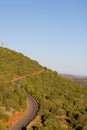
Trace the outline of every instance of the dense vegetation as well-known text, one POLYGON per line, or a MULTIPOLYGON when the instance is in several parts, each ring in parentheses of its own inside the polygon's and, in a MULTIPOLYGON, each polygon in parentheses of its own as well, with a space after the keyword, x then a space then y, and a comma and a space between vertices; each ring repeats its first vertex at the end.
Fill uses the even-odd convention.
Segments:
POLYGON ((43 73, 36 76, 21 80, 20 82, 23 86, 27 92, 29 92, 33 95, 34 95, 37 100, 39 101, 40 107, 39 114, 41 115, 43 124, 44 124, 43 127, 39 128, 32 128, 31 130, 33 129, 38 130, 50 130, 48 129, 57 130, 61 130, 65 129, 65 127, 70 130, 74 130, 72 129, 79 130, 83 129, 86 130, 87 128, 87 89, 78 85, 77 85, 70 81, 63 78, 55 72, 51 71, 52 70, 48 70, 43 73))
MULTIPOLYGON (((41 117, 43 126, 41 127, 35 126, 30 128, 29 130, 50 130, 48 129, 55 130, 87 130, 87 88, 85 87, 80 86, 64 78, 58 74, 58 73, 48 69, 46 69, 43 73, 29 77, 26 78, 19 81, 19 83, 21 86, 21 88, 11 82, 12 77, 15 75, 21 75, 33 72, 38 70, 42 68, 37 62, 30 59, 26 57, 19 53, 17 53, 8 49, 6 49, 0 48, 0 93, 1 91, 0 98, 0 107, 1 111, 0 115, 0 119, 6 120, 10 117, 6 115, 6 111, 11 111, 12 108, 14 111, 19 111, 20 109, 25 107, 25 91, 32 94, 37 100, 39 104, 39 111, 38 113, 41 117), (5 108, 5 110, 2 109, 5 108)), ((3 128, 2 124, 0 124, 1 130, 3 128)))
POLYGON ((16 111, 20 111, 20 109, 25 107, 25 97, 26 99, 25 95, 24 90, 21 89, 16 85, 12 82, 13 77, 17 75, 24 75, 24 74, 33 72, 37 69, 40 69, 41 67, 37 62, 30 59, 25 56, 24 57, 21 53, 17 53, 6 48, 0 48, 0 119, 6 121, 9 119, 9 114, 7 114, 9 110, 10 111, 14 114, 16 111))

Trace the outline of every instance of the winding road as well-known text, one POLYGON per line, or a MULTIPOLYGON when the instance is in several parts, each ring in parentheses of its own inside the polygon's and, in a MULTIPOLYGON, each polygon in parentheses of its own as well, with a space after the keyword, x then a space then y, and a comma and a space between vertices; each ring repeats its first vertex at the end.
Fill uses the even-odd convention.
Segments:
MULTIPOLYGON (((16 123, 12 126, 13 127, 9 129, 12 130, 26 130, 23 128, 27 128, 26 127, 34 118, 37 114, 38 110, 38 104, 36 100, 29 94, 27 94, 27 106, 28 104, 27 108, 28 106, 28 111, 26 113, 21 119, 16 122, 18 123, 16 123)), ((30 74, 29 74, 15 78, 12 80, 15 84, 16 83, 20 80, 28 76, 36 75, 43 72, 44 70, 44 68, 40 70, 32 73, 30 74)))
POLYGON ((38 110, 38 104, 34 98, 30 95, 28 93, 27 98, 28 106, 28 110, 26 114, 18 121, 17 122, 17 123, 13 125, 13 127, 9 130, 23 130, 23 128, 25 128, 30 122, 31 121, 32 121, 37 114, 38 110))

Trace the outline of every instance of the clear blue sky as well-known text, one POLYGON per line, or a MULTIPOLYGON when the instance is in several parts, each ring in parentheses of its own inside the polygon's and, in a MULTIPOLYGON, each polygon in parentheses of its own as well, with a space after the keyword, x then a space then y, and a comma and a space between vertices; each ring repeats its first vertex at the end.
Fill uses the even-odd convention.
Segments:
POLYGON ((0 39, 6 40, 5 41, 5 47, 7 47, 17 51, 21 51, 24 55, 26 55, 31 58, 38 61, 41 64, 59 72, 59 73, 78 74, 83 75, 87 75, 87 0, 0 0, 0 39))

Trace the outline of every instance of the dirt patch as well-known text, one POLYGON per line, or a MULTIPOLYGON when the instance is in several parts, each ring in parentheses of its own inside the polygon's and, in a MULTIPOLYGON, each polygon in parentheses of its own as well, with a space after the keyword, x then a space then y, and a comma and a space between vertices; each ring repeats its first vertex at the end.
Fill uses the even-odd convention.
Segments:
POLYGON ((64 130, 69 130, 68 126, 66 122, 66 120, 70 120, 67 116, 63 115, 64 116, 58 116, 57 114, 56 118, 60 119, 61 126, 63 129, 64 130))
POLYGON ((27 104, 25 109, 20 111, 20 112, 10 117, 8 121, 7 122, 3 122, 3 124, 7 127, 8 127, 13 124, 21 118, 28 110, 28 102, 26 100, 26 104, 27 104))
POLYGON ((33 126, 39 126, 39 127, 43 126, 42 122, 41 117, 40 115, 37 115, 35 119, 26 127, 29 128, 33 126))

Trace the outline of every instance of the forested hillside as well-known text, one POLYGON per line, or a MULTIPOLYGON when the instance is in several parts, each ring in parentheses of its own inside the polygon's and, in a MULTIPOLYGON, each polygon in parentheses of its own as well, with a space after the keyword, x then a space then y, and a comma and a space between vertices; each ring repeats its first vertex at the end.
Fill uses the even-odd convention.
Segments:
MULTIPOLYGON (((0 93, 1 91, 0 98, 0 120, 8 120, 10 116, 16 112, 21 110, 21 108, 25 108, 25 97, 25 92, 29 93, 35 97, 39 104, 39 110, 38 115, 40 115, 41 116, 42 126, 32 126, 29 130, 80 130, 87 130, 87 87, 83 87, 76 84, 64 78, 58 74, 58 73, 51 70, 45 68, 43 72, 39 74, 31 76, 29 76, 19 81, 21 88, 16 85, 12 82, 12 78, 17 75, 19 75, 19 76, 34 72, 43 68, 43 67, 36 62, 27 57, 22 54, 10 50, 5 48, 0 48, 0 93)), ((6 129, 4 126, 2 122, 0 124, 0 130, 4 130, 6 129)))
MULTIPOLYGON (((12 82, 13 77, 18 76, 25 75, 23 74, 31 73, 37 70, 40 70, 42 68, 37 62, 30 59, 25 56, 22 55, 24 54, 19 53, 14 52, 16 51, 12 51, 6 48, 0 48, 0 120, 7 121, 11 115, 15 114, 16 112, 21 110, 21 108, 24 108, 26 104, 25 102, 26 102, 25 96, 24 89, 21 89, 16 85, 12 82)), ((2 124, 0 130, 4 130, 6 128, 2 128, 2 124)))

